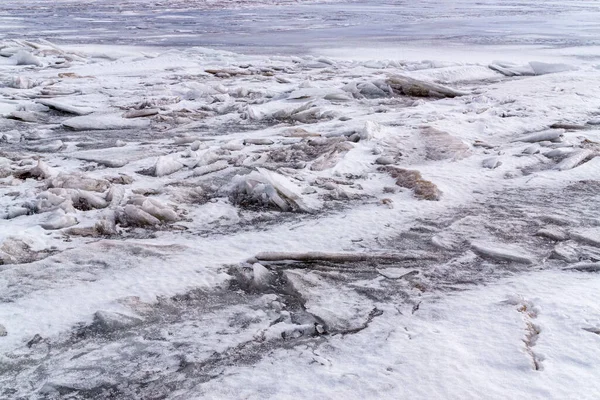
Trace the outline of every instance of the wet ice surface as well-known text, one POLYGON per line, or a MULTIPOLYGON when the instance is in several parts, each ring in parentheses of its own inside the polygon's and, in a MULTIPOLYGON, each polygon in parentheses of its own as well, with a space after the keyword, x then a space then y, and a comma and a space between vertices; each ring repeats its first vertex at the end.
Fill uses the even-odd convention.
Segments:
POLYGON ((357 1, 303 2, 279 0, 239 1, 153 1, 151 6, 139 7, 144 2, 115 0, 86 2, 30 0, 26 2, 18 1, 3 1, 0 13, 0 37, 17 38, 34 36, 71 43, 95 43, 173 46, 209 46, 245 52, 272 53, 307 51, 315 47, 351 47, 357 45, 379 47, 386 44, 398 45, 417 41, 445 46, 450 43, 487 45, 492 44, 518 44, 568 46, 599 44, 600 24, 597 17, 597 4, 593 1, 455 1, 357 1))
MULTIPOLYGON (((371 398, 595 398, 600 389, 597 379, 600 310, 597 304, 600 263, 600 225, 596 205, 600 200, 600 76, 596 48, 583 29, 567 30, 574 22, 595 21, 586 2, 499 5, 484 2, 474 9, 455 2, 434 12, 407 6, 403 18, 440 28, 427 31, 450 45, 421 47, 418 40, 383 52, 359 48, 326 48, 316 35, 306 40, 313 55, 303 53, 291 32, 275 37, 271 26, 247 49, 252 55, 187 46, 161 18, 145 19, 149 32, 167 36, 168 47, 98 45, 99 40, 116 41, 104 32, 75 40, 96 44, 65 45, 74 39, 61 35, 58 46, 17 27, 0 42, 0 398, 14 399, 371 398), (524 54, 525 37, 475 34, 452 40, 448 34, 462 17, 481 28, 483 15, 519 33, 518 20, 544 14, 558 26, 553 44, 577 47, 539 47, 553 36, 538 23, 522 30, 540 34, 524 54), (268 54, 283 41, 282 55, 268 54)), ((331 7, 346 10, 344 35, 357 34, 376 18, 384 29, 394 16, 381 17, 388 9, 355 4, 315 6, 315 18, 329 19, 331 7), (366 18, 351 17, 361 6, 366 18)), ((277 20, 306 7, 297 5, 232 11, 204 3, 202 14, 230 18, 247 12, 277 20)), ((51 26, 59 23, 42 7, 6 5, 7 16, 36 13, 51 26)), ((109 19, 149 13, 130 1, 119 15, 98 3, 96 12, 107 12, 109 19)), ((92 14, 90 6, 61 1, 51 13, 92 14)), ((240 37, 227 33, 224 42, 202 37, 214 47, 248 46, 240 37)), ((146 35, 118 42, 148 45, 146 35)), ((190 4, 170 2, 172 16, 190 4)), ((327 26, 314 31, 331 38, 336 29, 327 26)), ((369 47, 369 33, 359 45, 369 47)), ((85 32, 87 22, 74 27, 85 32)))

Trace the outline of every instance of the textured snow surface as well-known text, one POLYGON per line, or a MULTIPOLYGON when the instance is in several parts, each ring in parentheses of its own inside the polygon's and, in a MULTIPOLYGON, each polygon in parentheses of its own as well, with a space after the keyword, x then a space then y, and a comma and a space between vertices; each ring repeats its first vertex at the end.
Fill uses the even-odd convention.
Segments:
POLYGON ((595 300, 599 279, 585 274, 551 272, 546 271, 502 280, 494 284, 423 303, 415 313, 404 313, 390 307, 361 334, 331 337, 326 344, 318 346, 305 345, 275 351, 256 365, 232 369, 229 374, 199 386, 198 394, 191 398, 240 396, 246 398, 305 398, 313 396, 324 398, 383 398, 445 399, 476 398, 496 399, 515 398, 576 398, 593 399, 600 391, 600 383, 596 378, 600 354, 598 334, 590 331, 599 324, 600 308, 595 300))
MULTIPOLYGON (((385 51, 315 45, 311 52, 283 55, 251 55, 203 47, 144 47, 91 44, 57 44, 22 33, 0 40, 0 399, 83 399, 324 398, 505 399, 597 399, 600 395, 600 308, 597 301, 600 284, 600 157, 600 52, 595 46, 562 48, 516 47, 422 47, 414 43, 385 51)), ((590 4, 580 1, 574 10, 549 1, 543 9, 579 18, 590 4)), ((507 15, 532 12, 522 2, 504 6, 483 2, 507 15)), ((457 2, 447 8, 451 16, 467 3, 457 2)), ((288 7, 266 9, 280 13, 288 7)))

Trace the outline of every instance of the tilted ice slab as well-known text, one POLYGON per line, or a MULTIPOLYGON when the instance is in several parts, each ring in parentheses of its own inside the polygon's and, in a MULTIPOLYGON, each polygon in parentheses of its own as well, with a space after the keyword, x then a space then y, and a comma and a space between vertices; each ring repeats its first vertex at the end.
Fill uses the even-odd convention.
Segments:
POLYGON ((110 130, 143 128, 147 127, 151 124, 148 120, 140 119, 128 119, 116 114, 95 114, 91 115, 81 116, 68 119, 62 122, 62 125, 66 127, 77 131, 96 130, 110 130))
POLYGON ((91 107, 84 107, 70 104, 70 102, 63 101, 55 99, 42 99, 37 102, 48 107, 67 113, 76 115, 81 116, 87 115, 92 113, 96 110, 91 107))
POLYGON ((484 257, 485 257, 501 261, 512 261, 527 264, 532 264, 534 261, 533 257, 526 253, 522 250, 513 245, 509 245, 477 241, 473 241, 471 244, 471 248, 477 253, 484 257))
POLYGON ((161 155, 165 152, 164 151, 151 146, 133 145, 128 145, 121 147, 113 147, 100 149, 76 151, 74 152, 68 153, 68 156, 81 160, 95 162, 101 165, 114 168, 123 166, 133 161, 141 160, 150 157, 161 155))
POLYGON ((578 68, 570 64, 556 63, 548 63, 533 61, 525 65, 515 65, 510 63, 496 62, 490 64, 490 68, 507 76, 518 76, 537 75, 541 75, 564 72, 576 70, 578 68))

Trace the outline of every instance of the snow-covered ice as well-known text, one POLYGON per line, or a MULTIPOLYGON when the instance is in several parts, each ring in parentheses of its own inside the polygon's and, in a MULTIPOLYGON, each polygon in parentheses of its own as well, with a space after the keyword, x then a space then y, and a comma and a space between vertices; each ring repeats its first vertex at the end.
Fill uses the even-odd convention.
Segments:
POLYGON ((425 2, 419 7, 401 1, 297 4, 288 1, 232 2, 154 2, 154 16, 136 0, 120 3, 31 0, 0 5, 0 46, 0 398, 15 399, 385 398, 446 399, 474 398, 594 399, 600 397, 599 225, 600 177, 600 49, 591 37, 598 31, 598 12, 590 2, 435 2, 425 2), (211 33, 186 42, 178 35, 212 15, 224 38, 219 43, 211 33), (38 16, 53 33, 32 33, 27 13, 38 16), (122 35, 124 18, 146 33, 128 40, 122 35), (63 13, 73 20, 72 33, 56 31, 63 13), (404 31, 392 34, 393 16, 403 10, 404 31), (493 31, 504 23, 514 31, 503 39, 493 31), (223 22, 246 15, 238 27, 227 30, 223 22), (88 28, 105 18, 113 32, 88 28), (255 34, 251 44, 238 33, 255 34), (310 30, 301 45, 298 34, 310 30), (464 25, 465 37, 453 35, 464 25), (327 44, 337 34, 345 39, 327 44), (285 15, 300 15, 293 23, 285 15))

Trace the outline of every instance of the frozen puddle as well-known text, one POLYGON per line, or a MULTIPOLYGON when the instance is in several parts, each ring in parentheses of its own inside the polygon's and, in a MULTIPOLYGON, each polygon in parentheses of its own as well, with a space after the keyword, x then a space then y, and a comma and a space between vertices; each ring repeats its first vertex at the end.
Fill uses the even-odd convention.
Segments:
POLYGON ((0 43, 0 218, 0 398, 271 398, 304 397, 429 398, 582 397, 599 390, 594 378, 600 316, 594 301, 599 286, 598 205, 600 74, 594 63, 565 56, 560 61, 511 59, 491 63, 476 61, 345 60, 316 56, 251 56, 203 48, 181 50, 61 46, 45 41, 8 40, 0 43))

